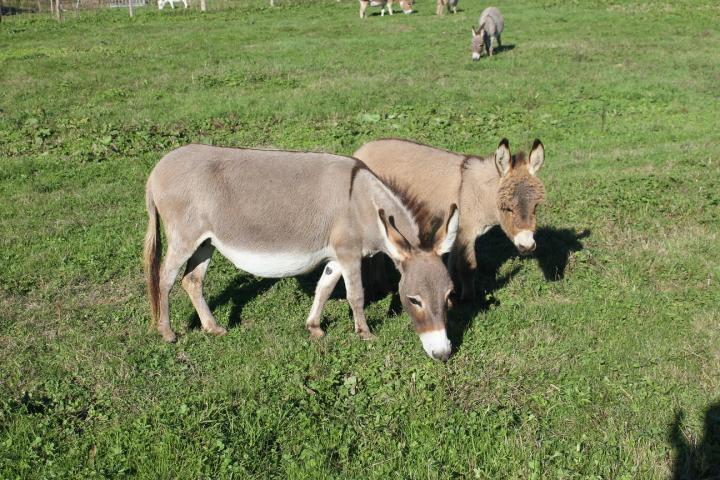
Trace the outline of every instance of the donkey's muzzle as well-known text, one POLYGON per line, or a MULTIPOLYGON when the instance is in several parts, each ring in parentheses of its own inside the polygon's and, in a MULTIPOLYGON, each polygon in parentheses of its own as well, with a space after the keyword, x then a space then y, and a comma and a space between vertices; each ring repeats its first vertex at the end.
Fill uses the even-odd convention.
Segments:
POLYGON ((448 360, 451 354, 451 343, 447 337, 445 329, 440 329, 422 333, 420 335, 424 350, 433 359, 445 362, 448 360))
POLYGON ((533 232, 529 230, 524 230, 520 232, 513 238, 513 242, 518 250, 521 254, 526 255, 532 253, 536 248, 536 241, 535 243, 533 232))

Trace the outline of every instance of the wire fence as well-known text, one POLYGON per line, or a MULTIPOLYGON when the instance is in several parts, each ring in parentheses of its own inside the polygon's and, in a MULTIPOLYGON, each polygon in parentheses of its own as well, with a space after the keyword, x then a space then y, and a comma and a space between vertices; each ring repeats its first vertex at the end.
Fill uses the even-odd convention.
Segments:
MULTIPOLYGON (((159 9, 161 2, 165 10, 186 8, 182 0, 171 0, 161 0, 160 4, 157 0, 0 0, 0 20, 5 16, 24 14, 36 14, 51 15, 60 21, 67 16, 76 16, 84 12, 106 9, 126 9, 132 17, 136 9, 159 9)), ((250 8, 317 3, 317 0, 186 0, 189 9, 205 10, 221 10, 241 8, 250 8)))

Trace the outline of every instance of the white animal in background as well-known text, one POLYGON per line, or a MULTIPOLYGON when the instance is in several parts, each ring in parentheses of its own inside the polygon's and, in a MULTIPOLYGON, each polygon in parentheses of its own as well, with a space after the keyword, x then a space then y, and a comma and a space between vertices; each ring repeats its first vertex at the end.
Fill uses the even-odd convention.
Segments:
POLYGON ((189 5, 188 0, 158 0, 158 7, 161 11, 168 2, 173 10, 174 8, 174 3, 180 1, 184 4, 184 8, 186 8, 187 9, 189 5))
MULTIPOLYGON (((395 0, 360 0, 360 18, 365 18, 365 14, 368 6, 378 7, 377 6, 383 7, 381 9, 381 16, 384 16, 386 9, 391 16, 393 12, 392 6, 395 0)), ((413 0, 398 0, 404 14, 409 14, 413 12, 413 0)))

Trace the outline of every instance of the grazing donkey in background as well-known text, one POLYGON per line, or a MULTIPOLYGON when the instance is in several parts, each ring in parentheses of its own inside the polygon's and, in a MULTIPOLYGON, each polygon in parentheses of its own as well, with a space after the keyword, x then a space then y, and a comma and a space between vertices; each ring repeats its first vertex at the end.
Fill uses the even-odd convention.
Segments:
POLYGON ((521 253, 529 253, 535 250, 536 208, 545 198, 544 186, 536 175, 544 163, 544 146, 539 140, 535 140, 528 159, 523 154, 511 155, 507 138, 501 141, 493 157, 486 158, 456 153, 400 139, 386 139, 367 143, 353 154, 361 160, 385 182, 404 195, 419 224, 421 237, 434 229, 442 217, 442 206, 453 203, 458 205, 460 210, 460 224, 457 238, 449 260, 449 267, 458 276, 462 287, 461 298, 470 301, 474 296, 474 275, 477 264, 474 245, 477 237, 484 234, 493 226, 499 224, 521 253))
MULTIPOLYGON (((393 11, 392 7, 394 0, 360 0, 360 18, 365 18, 365 13, 369 5, 371 7, 381 6, 381 16, 384 16, 386 8, 391 16, 393 15, 393 11)), ((413 4, 412 0, 398 0, 404 14, 411 14, 413 11, 413 4)))
POLYGON ((472 40, 471 44, 472 50, 472 60, 480 60, 484 47, 491 58, 493 54, 493 38, 496 38, 498 47, 502 47, 501 39, 501 35, 504 29, 504 20, 502 15, 496 7, 487 7, 482 13, 479 22, 479 29, 472 28, 472 40))
POLYGON ((227 331, 217 324, 203 297, 202 282, 215 248, 239 268, 256 276, 280 278, 305 273, 326 262, 306 324, 312 338, 325 335, 320 326, 322 308, 342 275, 357 332, 363 339, 372 338, 363 311, 364 296, 360 272, 361 258, 381 251, 392 258, 401 274, 400 289, 402 303, 410 315, 427 354, 436 359, 446 361, 452 349, 445 330, 448 299, 452 289, 452 283, 440 255, 451 250, 459 224, 457 207, 448 203, 449 213, 431 243, 421 244, 418 236, 419 228, 411 213, 396 194, 358 160, 331 154, 225 148, 190 144, 170 152, 155 166, 147 181, 146 198, 149 220, 145 241, 144 263, 153 318, 163 338, 171 342, 177 338, 170 325, 168 295, 183 264, 188 263, 181 283, 190 297, 205 331, 219 335, 227 331), (160 217, 164 224, 168 248, 161 268, 160 217))
POLYGON ((453 11, 453 13, 457 13, 457 6, 459 0, 437 0, 436 9, 436 15, 444 15, 446 8, 453 11))

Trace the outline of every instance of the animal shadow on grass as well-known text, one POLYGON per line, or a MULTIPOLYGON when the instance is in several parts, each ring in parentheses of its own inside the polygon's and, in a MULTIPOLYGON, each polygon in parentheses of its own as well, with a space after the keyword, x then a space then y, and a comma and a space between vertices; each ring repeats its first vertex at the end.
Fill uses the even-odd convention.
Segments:
POLYGON ((684 412, 680 411, 676 412, 670 429, 669 440, 670 445, 675 449, 675 457, 671 480, 683 480, 720 479, 720 402, 716 402, 708 407, 705 412, 703 437, 699 440, 693 437, 689 437, 682 431, 682 425, 684 418, 684 412))
POLYGON ((522 257, 498 226, 477 239, 475 246, 478 267, 476 277, 476 300, 471 303, 455 303, 455 307, 449 313, 448 336, 456 353, 461 348, 465 332, 471 327, 472 323, 479 313, 487 311, 493 306, 499 306, 501 302, 494 296, 495 292, 506 286, 520 270, 521 266, 517 266, 499 276, 500 268, 509 260, 517 257, 527 261, 537 261, 546 281, 557 281, 564 278, 567 265, 571 254, 584 248, 580 241, 591 234, 587 229, 580 232, 570 229, 559 229, 551 227, 542 227, 537 230, 535 236, 537 248, 533 255, 522 257))
POLYGON ((511 51, 515 48, 515 44, 503 44, 503 45, 495 47, 493 50, 493 55, 500 53, 511 51))
MULTIPOLYGON (((478 274, 476 278, 476 302, 464 304, 454 301, 455 306, 449 314, 448 335, 456 351, 462 344, 462 338, 477 314, 499 304, 493 293, 504 287, 520 270, 518 266, 500 276, 498 274, 501 268, 509 259, 520 256, 513 245, 499 228, 495 228, 478 239, 475 246, 478 264, 478 274)), ((590 235, 589 229, 579 233, 569 229, 557 229, 550 227, 540 227, 535 236, 538 247, 533 256, 521 257, 526 261, 537 260, 546 280, 553 281, 562 279, 571 253, 584 249, 580 240, 590 235)), ((260 278, 241 273, 234 277, 221 293, 208 301, 208 306, 213 313, 217 307, 232 302, 227 327, 232 329, 241 323, 242 309, 247 302, 269 290, 279 279, 260 278)), ((403 312, 397 289, 400 276, 389 258, 380 254, 384 261, 387 278, 386 285, 376 285, 367 273, 370 263, 367 258, 363 262, 363 281, 366 305, 384 299, 388 292, 393 293, 387 316, 397 315, 403 312)), ((313 298, 317 283, 324 269, 323 264, 313 272, 296 278, 302 291, 313 298)), ((331 295, 331 299, 344 299, 346 295, 344 283, 341 279, 331 295)), ((200 320, 194 310, 187 328, 194 329, 200 328, 200 320)), ((372 332, 381 320, 368 318, 368 324, 372 332)), ((320 326, 326 331, 328 324, 324 315, 320 326)), ((352 322, 352 312, 348 307, 348 315, 352 322)), ((207 274, 212 275, 212 268, 207 274)))
MULTIPOLYGON (((282 279, 255 277, 239 270, 237 275, 229 282, 220 294, 208 299, 208 306, 211 312, 215 313, 215 308, 231 303, 227 324, 228 329, 239 326, 242 321, 242 310, 248 302, 266 292, 282 279)), ((296 277, 300 288, 308 295, 314 298, 315 288, 326 265, 322 265, 310 273, 296 277)), ((201 329, 201 324, 197 313, 194 309, 188 323, 188 329, 201 329)), ((345 288, 341 279, 330 298, 345 298, 345 288)), ((326 329, 327 321, 323 318, 321 328, 326 329)), ((212 276, 212 269, 207 273, 212 276)))
MULTIPOLYGON (((211 312, 215 313, 215 309, 230 302, 231 306, 227 324, 227 329, 237 327, 241 322, 243 308, 247 302, 270 289, 278 280, 274 278, 264 278, 254 277, 245 273, 241 273, 235 276, 219 295, 209 299, 208 306, 211 312)), ((201 324, 197 312, 193 309, 192 315, 188 323, 188 329, 201 329, 201 324)), ((209 275, 213 274, 211 270, 207 274, 209 275)))
MULTIPOLYGON (((376 11, 374 12, 373 12, 368 15, 369 17, 382 16, 381 12, 377 11, 376 11)), ((414 15, 418 13, 418 11, 417 10, 413 10, 410 14, 404 14, 401 9, 398 14, 405 15, 414 15)), ((393 15, 397 15, 398 11, 393 10, 393 15)), ((389 17, 389 14, 384 15, 389 17)))
POLYGON ((14 7, 16 6, 0 6, 0 14, 5 16, 16 15, 26 13, 34 12, 34 10, 22 8, 14 7))

